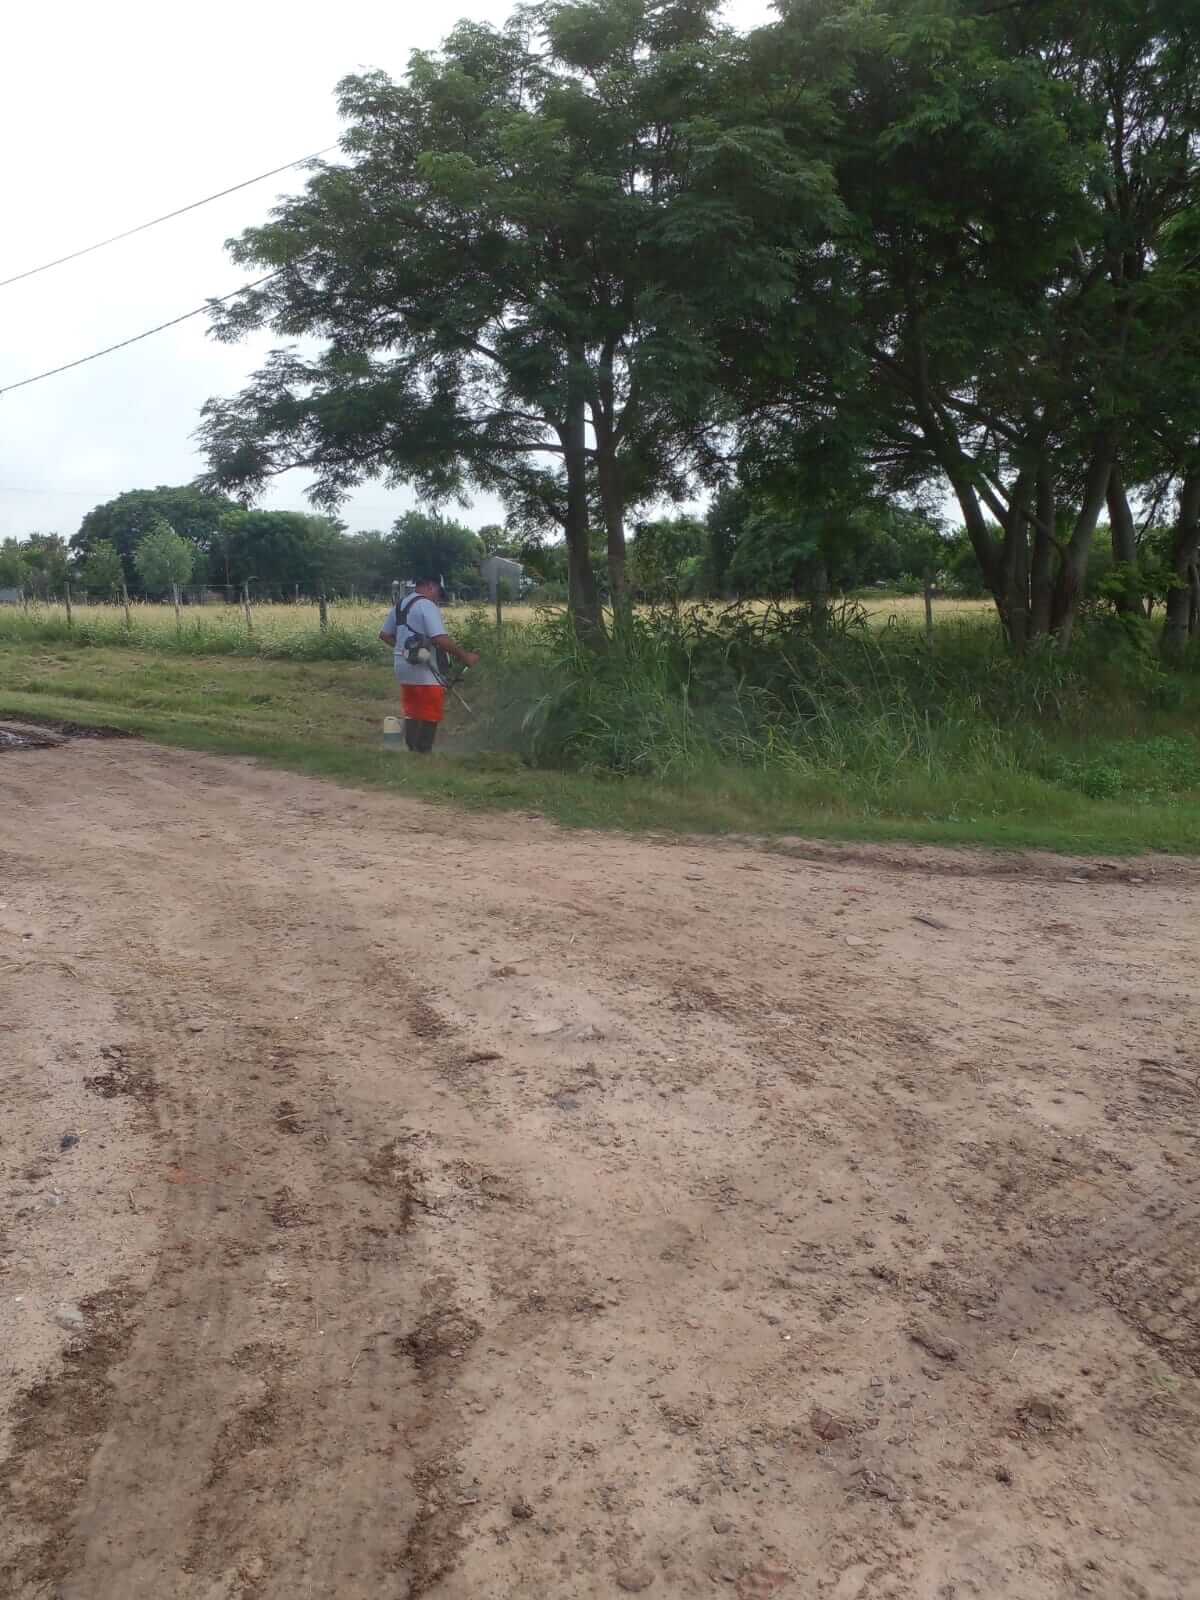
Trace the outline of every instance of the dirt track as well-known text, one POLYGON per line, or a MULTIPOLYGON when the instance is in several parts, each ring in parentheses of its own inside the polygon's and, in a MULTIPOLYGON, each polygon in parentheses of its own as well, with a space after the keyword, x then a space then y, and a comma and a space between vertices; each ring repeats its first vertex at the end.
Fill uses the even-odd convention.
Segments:
POLYGON ((1197 1258, 1200 1043, 1194 1000, 1199 869, 1192 865, 1098 867, 894 849, 793 851, 565 834, 534 818, 474 817, 122 741, 0 754, 0 1135, 5 1199, 0 1240, 0 1595, 25 1600, 389 1600, 410 1597, 738 1596, 1190 1600, 1200 1592, 1200 1271, 1197 1258))

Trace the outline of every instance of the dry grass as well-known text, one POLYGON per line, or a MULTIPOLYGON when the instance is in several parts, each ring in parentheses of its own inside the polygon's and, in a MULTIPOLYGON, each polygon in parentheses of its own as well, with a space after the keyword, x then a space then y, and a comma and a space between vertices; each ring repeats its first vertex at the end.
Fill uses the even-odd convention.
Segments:
MULTIPOLYGON (((252 606, 253 631, 264 641, 283 641, 318 629, 318 606, 303 602, 299 604, 265 604, 252 606)), ((246 625, 241 606, 221 604, 183 607, 182 632, 198 642, 245 631, 246 625)), ((373 640, 386 614, 386 603, 337 601, 329 603, 330 624, 365 641, 373 640)), ((921 596, 878 596, 861 601, 875 625, 922 625, 925 614, 921 596)), ((134 625, 138 630, 153 629, 173 632, 177 624, 172 606, 165 604, 135 603, 130 606, 134 625)), ((987 616, 993 611, 989 601, 940 599, 934 602, 935 622, 987 616)), ((124 617, 120 605, 76 604, 72 609, 76 622, 82 625, 100 624, 103 629, 121 627, 124 617)), ((28 613, 28 619, 60 624, 67 620, 63 604, 32 603, 28 613)), ((515 604, 504 607, 504 621, 516 624, 532 623, 542 612, 532 604, 515 604)), ((444 612, 452 629, 481 608, 477 605, 447 606, 444 612)), ((16 607, 0 609, 0 634, 4 633, 4 621, 22 615, 16 607)), ((768 602, 754 602, 754 608, 766 610, 768 602)))

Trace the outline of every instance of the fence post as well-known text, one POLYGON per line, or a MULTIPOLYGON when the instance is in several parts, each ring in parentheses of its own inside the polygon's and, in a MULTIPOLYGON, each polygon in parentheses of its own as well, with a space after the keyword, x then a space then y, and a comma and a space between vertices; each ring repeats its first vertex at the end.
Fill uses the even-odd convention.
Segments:
POLYGON ((72 606, 71 595, 71 587, 69 582, 64 582, 64 589, 67 624, 69 628, 73 626, 72 606))
POLYGON ((495 618, 497 634, 501 633, 502 625, 502 583, 498 580, 496 584, 495 593, 495 618))
POLYGON ((319 613, 319 625, 322 632, 327 631, 328 625, 327 597, 323 588, 319 593, 318 599, 319 613))
POLYGON ((24 614, 28 616, 29 606, 29 595, 26 587, 22 584, 21 589, 21 601, 24 614))
POLYGON ((243 605, 247 626, 248 633, 252 633, 253 627, 250 602, 248 581, 243 583, 242 590, 243 605))
POLYGON ((125 625, 128 631, 131 627, 131 621, 129 599, 127 585, 123 578, 121 585, 121 594, 124 613, 125 625))
POLYGON ((177 633, 181 631, 180 598, 180 592, 178 583, 172 582, 171 588, 176 622, 177 633))
POLYGON ((925 627, 927 639, 932 644, 933 638, 933 574, 927 571, 924 580, 924 597, 925 627))

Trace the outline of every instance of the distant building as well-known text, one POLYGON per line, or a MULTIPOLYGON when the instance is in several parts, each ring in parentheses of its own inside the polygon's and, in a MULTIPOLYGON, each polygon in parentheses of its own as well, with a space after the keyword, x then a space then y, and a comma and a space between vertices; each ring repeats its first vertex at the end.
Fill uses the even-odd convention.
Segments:
POLYGON ((22 599, 22 591, 18 588, 7 587, 9 588, 0 588, 0 604, 6 604, 17 605, 21 603, 22 599))
POLYGON ((480 571, 488 590, 489 598, 494 602, 502 584, 505 597, 515 601, 520 598, 523 586, 524 570, 521 563, 496 555, 488 556, 481 564, 480 571))

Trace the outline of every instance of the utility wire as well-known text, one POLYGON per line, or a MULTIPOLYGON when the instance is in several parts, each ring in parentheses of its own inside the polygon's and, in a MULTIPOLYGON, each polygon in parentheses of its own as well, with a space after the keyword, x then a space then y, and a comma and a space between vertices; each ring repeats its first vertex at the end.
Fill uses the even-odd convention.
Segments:
POLYGON ((280 275, 287 268, 280 268, 273 272, 243 285, 225 296, 211 299, 201 306, 113 345, 41 373, 0 388, 0 396, 75 368, 127 347, 208 311, 211 306, 222 304, 280 275))
POLYGON ((132 228, 0 281, 1 289, 89 254, 116 242, 120 241, 276 175, 315 159, 338 147, 330 145, 314 153, 258 175, 132 228))

